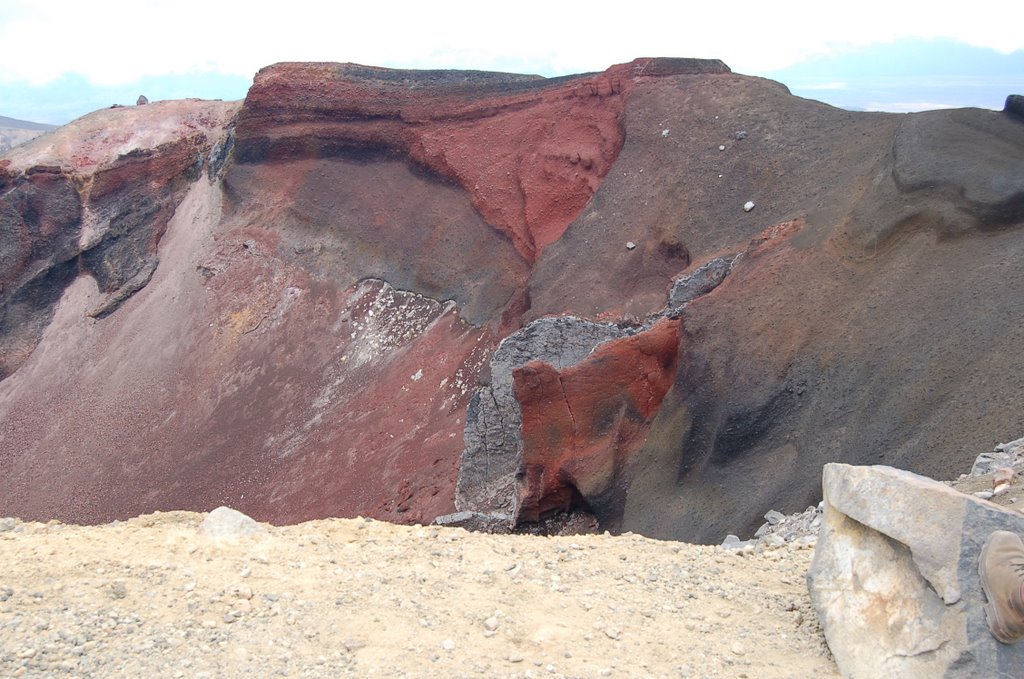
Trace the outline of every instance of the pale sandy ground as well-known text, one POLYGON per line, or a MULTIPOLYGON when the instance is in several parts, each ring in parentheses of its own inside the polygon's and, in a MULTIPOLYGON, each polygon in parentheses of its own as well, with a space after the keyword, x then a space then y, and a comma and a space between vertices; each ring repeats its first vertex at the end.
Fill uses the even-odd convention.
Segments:
POLYGON ((216 542, 198 531, 203 515, 182 512, 150 515, 128 521, 92 527, 0 521, 0 677, 239 677, 243 676, 380 677, 837 677, 806 592, 805 577, 813 549, 789 546, 746 556, 719 548, 658 541, 631 535, 549 537, 472 534, 457 528, 404 527, 363 520, 326 520, 275 529, 231 543, 216 542))

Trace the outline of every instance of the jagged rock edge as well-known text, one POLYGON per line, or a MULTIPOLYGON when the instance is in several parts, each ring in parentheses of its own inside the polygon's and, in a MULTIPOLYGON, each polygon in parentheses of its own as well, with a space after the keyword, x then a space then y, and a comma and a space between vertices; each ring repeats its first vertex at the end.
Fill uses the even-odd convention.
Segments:
POLYGON ((439 517, 435 522, 444 525, 458 525, 471 529, 499 532, 514 530, 520 525, 520 506, 515 481, 524 477, 523 461, 522 416, 519 403, 511 389, 512 371, 534 360, 551 363, 539 350, 548 346, 537 347, 509 365, 507 373, 496 369, 503 348, 509 353, 517 342, 527 342, 546 325, 577 324, 593 332, 604 328, 611 336, 588 343, 587 349, 568 362, 559 360, 555 367, 560 370, 577 365, 605 345, 649 331, 662 319, 678 319, 690 302, 710 293, 720 285, 744 257, 744 252, 710 260, 695 268, 690 274, 677 277, 668 293, 664 307, 650 315, 640 324, 627 321, 599 323, 571 315, 540 318, 501 340, 489 363, 492 383, 481 386, 467 408, 463 451, 460 461, 456 495, 456 513, 439 517), (471 490, 468 472, 480 456, 479 451, 483 453, 489 471, 493 453, 506 453, 507 461, 498 465, 515 470, 513 478, 493 479, 471 490), (501 444, 495 448, 487 445, 490 438, 501 438, 501 444), (500 425, 497 437, 488 423, 500 425))

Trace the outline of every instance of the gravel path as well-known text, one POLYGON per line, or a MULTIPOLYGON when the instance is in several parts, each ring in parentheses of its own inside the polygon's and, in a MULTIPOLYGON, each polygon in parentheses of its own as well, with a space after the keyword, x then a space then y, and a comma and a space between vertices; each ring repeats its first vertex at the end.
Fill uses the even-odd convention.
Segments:
POLYGON ((0 521, 0 677, 210 677, 275 676, 314 677, 838 677, 811 608, 804 580, 812 549, 788 545, 751 554, 720 548, 656 541, 632 535, 552 537, 484 535, 453 528, 405 527, 364 520, 328 520, 287 527, 265 527, 265 533, 229 541, 212 539, 198 530, 204 515, 175 511, 92 527, 0 521))

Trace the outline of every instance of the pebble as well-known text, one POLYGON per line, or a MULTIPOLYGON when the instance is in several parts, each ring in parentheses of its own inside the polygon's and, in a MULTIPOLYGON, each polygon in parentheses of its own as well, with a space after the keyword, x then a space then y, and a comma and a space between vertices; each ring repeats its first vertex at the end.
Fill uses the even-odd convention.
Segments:
POLYGON ((745 212, 749 212, 753 210, 756 204, 752 201, 748 201, 744 204, 743 208, 745 212))
POLYGON ((628 250, 632 250, 636 248, 636 244, 631 241, 626 242, 626 247, 628 250))
POLYGON ((127 595, 127 590, 126 585, 122 582, 112 582, 109 587, 109 594, 111 598, 115 600, 124 599, 127 595))
POLYGON ((453 639, 445 639, 442 643, 442 648, 447 651, 454 651, 456 645, 453 639))
POLYGON ((350 638, 342 642, 342 646, 350 653, 356 651, 365 647, 365 645, 362 641, 355 639, 350 638))

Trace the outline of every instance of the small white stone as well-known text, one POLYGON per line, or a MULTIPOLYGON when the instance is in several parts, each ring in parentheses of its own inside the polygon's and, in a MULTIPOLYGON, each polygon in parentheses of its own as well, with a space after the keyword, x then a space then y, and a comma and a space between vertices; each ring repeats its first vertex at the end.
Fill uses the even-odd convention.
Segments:
POLYGON ((749 212, 753 210, 755 206, 754 202, 752 201, 748 201, 744 204, 743 208, 745 212, 749 212))
POLYGON ((668 129, 664 129, 661 134, 662 134, 662 137, 668 137, 670 133, 670 130, 668 129))
POLYGON ((724 145, 719 145, 718 150, 720 151, 724 151, 726 148, 726 146, 724 145))
POLYGON ((628 250, 632 250, 636 248, 636 244, 631 241, 626 242, 626 247, 628 250))
POLYGON ((455 648, 455 642, 451 639, 445 639, 442 643, 442 648, 447 651, 453 651, 455 648))

